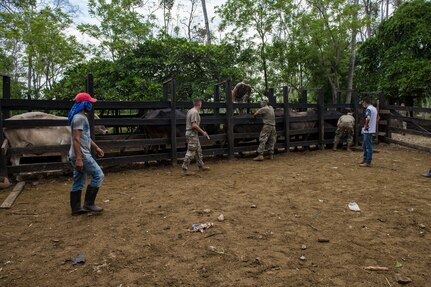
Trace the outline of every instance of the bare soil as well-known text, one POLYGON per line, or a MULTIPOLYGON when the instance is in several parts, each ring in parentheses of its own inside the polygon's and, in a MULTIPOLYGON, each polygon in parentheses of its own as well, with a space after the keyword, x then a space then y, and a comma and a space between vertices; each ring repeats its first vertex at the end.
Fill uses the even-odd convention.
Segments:
MULTIPOLYGON (((28 185, 10 210, 0 210, 0 286, 268 286, 398 286, 394 275, 398 273, 413 279, 409 286, 428 286, 431 279, 431 204, 430 179, 420 177, 419 173, 430 168, 431 154, 381 145, 371 168, 361 168, 356 164, 361 158, 361 152, 325 151, 301 152, 277 155, 273 161, 253 162, 250 158, 231 161, 215 159, 207 162, 213 170, 194 177, 181 177, 179 167, 157 166, 108 172, 97 202, 106 209, 102 215, 71 217, 69 207, 70 178, 64 177, 43 179, 36 185, 28 185), (214 222, 214 226, 203 233, 189 231, 192 223, 214 222), (86 264, 74 266, 66 260, 83 253, 86 258, 86 264), (356 201, 362 212, 351 212, 346 205, 351 201, 356 201), (367 266, 389 267, 388 271, 366 271, 367 266), (216 221, 220 214, 224 215, 225 221, 216 221), (322 239, 329 239, 327 243, 317 242, 322 239), (403 265, 399 268, 394 267, 397 262, 403 265)), ((4 200, 10 191, 0 193, 0 201, 4 200)))

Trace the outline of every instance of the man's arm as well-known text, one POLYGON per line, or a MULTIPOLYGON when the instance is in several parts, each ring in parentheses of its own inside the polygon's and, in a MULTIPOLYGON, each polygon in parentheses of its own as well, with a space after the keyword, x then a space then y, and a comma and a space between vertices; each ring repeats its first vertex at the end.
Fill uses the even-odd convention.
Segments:
POLYGON ((75 164, 75 166, 77 170, 81 170, 83 169, 83 165, 81 149, 81 140, 82 130, 73 130, 73 147, 75 154, 76 159, 75 164))
POLYGON ((207 137, 209 135, 203 130, 202 130, 196 122, 192 122, 192 128, 194 129, 203 135, 207 137))
POLYGON ((97 145, 92 139, 91 142, 91 146, 96 152, 96 153, 99 157, 103 157, 104 155, 104 151, 99 147, 97 145))
POLYGON ((371 117, 372 116, 368 115, 365 120, 364 129, 367 131, 369 129, 369 125, 371 118, 371 117))
POLYGON ((253 116, 256 117, 260 114, 261 114, 262 108, 259 109, 255 112, 253 116))

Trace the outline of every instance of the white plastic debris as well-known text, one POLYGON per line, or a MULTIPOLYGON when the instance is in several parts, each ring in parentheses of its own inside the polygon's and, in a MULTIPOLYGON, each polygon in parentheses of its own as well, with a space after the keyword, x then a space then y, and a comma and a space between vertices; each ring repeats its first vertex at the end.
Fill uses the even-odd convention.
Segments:
POLYGON ((348 207, 351 211, 360 212, 360 210, 359 205, 355 202, 350 202, 348 205, 348 207))

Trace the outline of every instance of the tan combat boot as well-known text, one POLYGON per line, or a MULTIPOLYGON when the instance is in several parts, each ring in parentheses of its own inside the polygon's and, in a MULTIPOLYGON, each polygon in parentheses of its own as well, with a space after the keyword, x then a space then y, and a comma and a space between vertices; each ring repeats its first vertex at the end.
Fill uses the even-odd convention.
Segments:
POLYGON ((263 161, 264 159, 263 155, 262 154, 258 154, 258 156, 257 156, 252 160, 257 161, 263 161))
POLYGON ((347 147, 347 151, 350 152, 352 151, 351 146, 351 144, 348 144, 347 147))
POLYGON ((274 159, 274 155, 272 154, 269 155, 269 160, 273 160, 274 159))
POLYGON ((337 147, 339 143, 339 141, 334 141, 333 151, 337 151, 337 147))
POLYGON ((199 169, 199 171, 208 171, 211 169, 209 167, 205 166, 200 166, 199 169))

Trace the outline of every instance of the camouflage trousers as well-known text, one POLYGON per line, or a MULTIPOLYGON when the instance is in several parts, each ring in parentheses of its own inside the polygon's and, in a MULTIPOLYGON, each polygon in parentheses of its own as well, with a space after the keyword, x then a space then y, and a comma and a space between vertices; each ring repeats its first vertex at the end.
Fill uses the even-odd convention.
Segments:
POLYGON ((203 159, 202 150, 199 139, 198 135, 193 134, 195 135, 186 135, 187 145, 187 150, 183 163, 182 168, 186 170, 189 168, 191 162, 195 157, 196 159, 197 165, 200 167, 204 166, 203 159))
POLYGON ((354 133, 353 127, 349 126, 339 126, 336 131, 334 140, 334 144, 338 144, 339 143, 341 138, 347 136, 347 143, 348 145, 352 145, 353 141, 353 137, 354 133))
POLYGON ((272 155, 274 152, 274 148, 277 138, 276 130, 275 126, 268 125, 264 125, 261 131, 259 138, 259 146, 257 150, 258 155, 259 154, 263 154, 266 148, 272 155))

